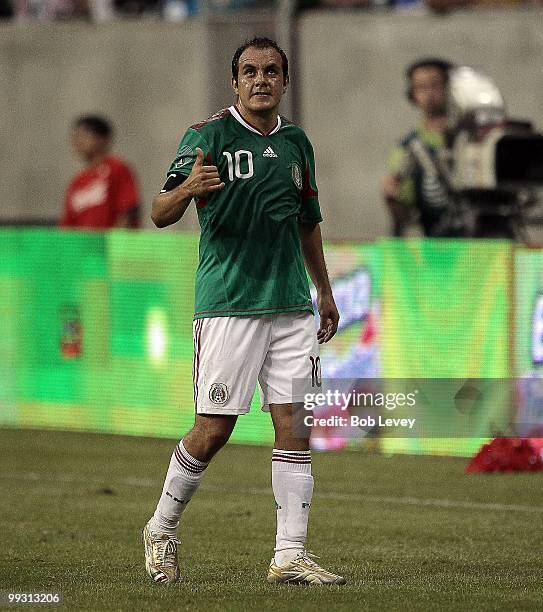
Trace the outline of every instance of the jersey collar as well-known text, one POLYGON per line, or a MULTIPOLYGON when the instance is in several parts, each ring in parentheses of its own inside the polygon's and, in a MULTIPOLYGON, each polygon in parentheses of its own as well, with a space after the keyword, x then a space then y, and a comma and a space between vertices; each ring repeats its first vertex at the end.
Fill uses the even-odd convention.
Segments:
POLYGON ((281 118, 279 115, 277 119, 277 124, 269 134, 265 134, 249 123, 243 118, 235 106, 236 105, 229 106, 229 110, 234 118, 242 125, 247 129, 261 136, 269 136, 277 132, 281 127, 281 118))

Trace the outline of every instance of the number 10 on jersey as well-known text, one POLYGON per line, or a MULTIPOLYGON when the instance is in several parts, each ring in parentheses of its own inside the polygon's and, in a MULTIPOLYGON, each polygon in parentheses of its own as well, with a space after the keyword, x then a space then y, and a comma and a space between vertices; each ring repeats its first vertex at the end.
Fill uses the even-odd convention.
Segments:
POLYGON ((238 150, 233 155, 229 152, 223 152, 223 155, 227 158, 229 179, 230 181, 234 181, 234 178, 245 179, 251 178, 254 174, 253 159, 252 152, 244 150, 238 150), (242 162, 244 167, 242 171, 242 162))

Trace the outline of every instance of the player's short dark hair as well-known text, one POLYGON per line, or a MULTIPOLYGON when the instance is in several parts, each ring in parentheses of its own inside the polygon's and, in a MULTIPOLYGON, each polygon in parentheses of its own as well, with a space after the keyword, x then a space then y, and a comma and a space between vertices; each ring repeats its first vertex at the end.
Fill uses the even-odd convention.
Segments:
POLYGON ((429 57, 418 60, 407 67, 406 72, 406 79, 410 82, 415 71, 422 68, 434 68, 442 72, 444 84, 447 84, 449 79, 449 71, 455 66, 450 62, 441 58, 429 57))
POLYGON ((113 127, 110 121, 104 117, 99 115, 92 115, 81 115, 74 120, 74 128, 82 127, 88 130, 94 134, 106 138, 111 138, 113 135, 113 127))
POLYGON ((284 80, 287 81, 289 77, 288 72, 288 59, 285 52, 281 49, 275 40, 265 37, 255 37, 248 41, 247 41, 236 50, 232 59, 232 78, 237 84, 239 69, 239 60, 243 52, 248 48, 253 47, 259 49, 273 48, 280 54, 282 61, 282 67, 284 80))

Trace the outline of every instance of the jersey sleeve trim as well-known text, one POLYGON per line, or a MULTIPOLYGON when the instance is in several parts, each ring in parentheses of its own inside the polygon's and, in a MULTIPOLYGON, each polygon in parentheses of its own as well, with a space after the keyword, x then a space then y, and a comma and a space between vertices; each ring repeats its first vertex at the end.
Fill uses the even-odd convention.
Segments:
POLYGON ((322 216, 315 217, 301 216, 298 219, 298 223, 305 225, 315 225, 322 222, 323 220, 322 216))

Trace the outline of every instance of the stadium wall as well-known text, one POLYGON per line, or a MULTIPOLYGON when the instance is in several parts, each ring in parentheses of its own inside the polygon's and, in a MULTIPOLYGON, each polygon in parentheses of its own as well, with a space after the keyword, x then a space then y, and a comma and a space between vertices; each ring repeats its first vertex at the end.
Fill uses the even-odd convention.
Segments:
MULTIPOLYGON (((151 197, 159 190, 185 128, 217 111, 218 106, 232 103, 228 92, 231 54, 237 43, 256 31, 271 32, 273 21, 269 14, 264 11, 239 22, 196 18, 177 24, 146 19, 103 23, 93 25, 76 22, 40 24, 0 24, 0 99, 4 113, 4 132, 0 141, 0 159, 3 179, 0 183, 0 221, 46 219, 59 219, 66 183, 80 166, 72 154, 69 139, 71 123, 75 116, 89 112, 102 112, 113 120, 116 130, 115 151, 133 164, 140 178, 144 202, 144 225, 151 227, 150 212, 151 197)), ((193 230, 198 227, 195 211, 191 208, 183 222, 183 229, 193 230)))
MULTIPOLYGON (((145 225, 150 226, 150 199, 160 185, 185 127, 229 103, 229 60, 238 41, 256 32, 273 33, 274 16, 262 13, 206 21, 200 17, 177 25, 159 21, 122 21, 95 25, 76 23, 0 25, 0 91, 5 127, 0 149, 3 179, 0 183, 1 220, 58 219, 65 184, 78 166, 68 147, 68 125, 76 114, 100 110, 113 118, 118 132, 116 150, 136 165, 143 187, 145 225)), ((474 63, 493 77, 502 89, 512 115, 530 118, 543 128, 543 74, 540 69, 543 59, 542 10, 536 9, 511 11, 472 11, 441 18, 424 14, 388 13, 382 15, 342 11, 304 13, 298 23, 298 65, 301 120, 315 145, 324 220, 324 236, 330 240, 369 239, 388 234, 388 221, 377 191, 387 154, 397 138, 415 124, 417 115, 404 98, 404 66, 417 57, 436 54, 458 62, 474 63)), ((181 225, 190 232, 198 227, 193 209, 181 225)))

